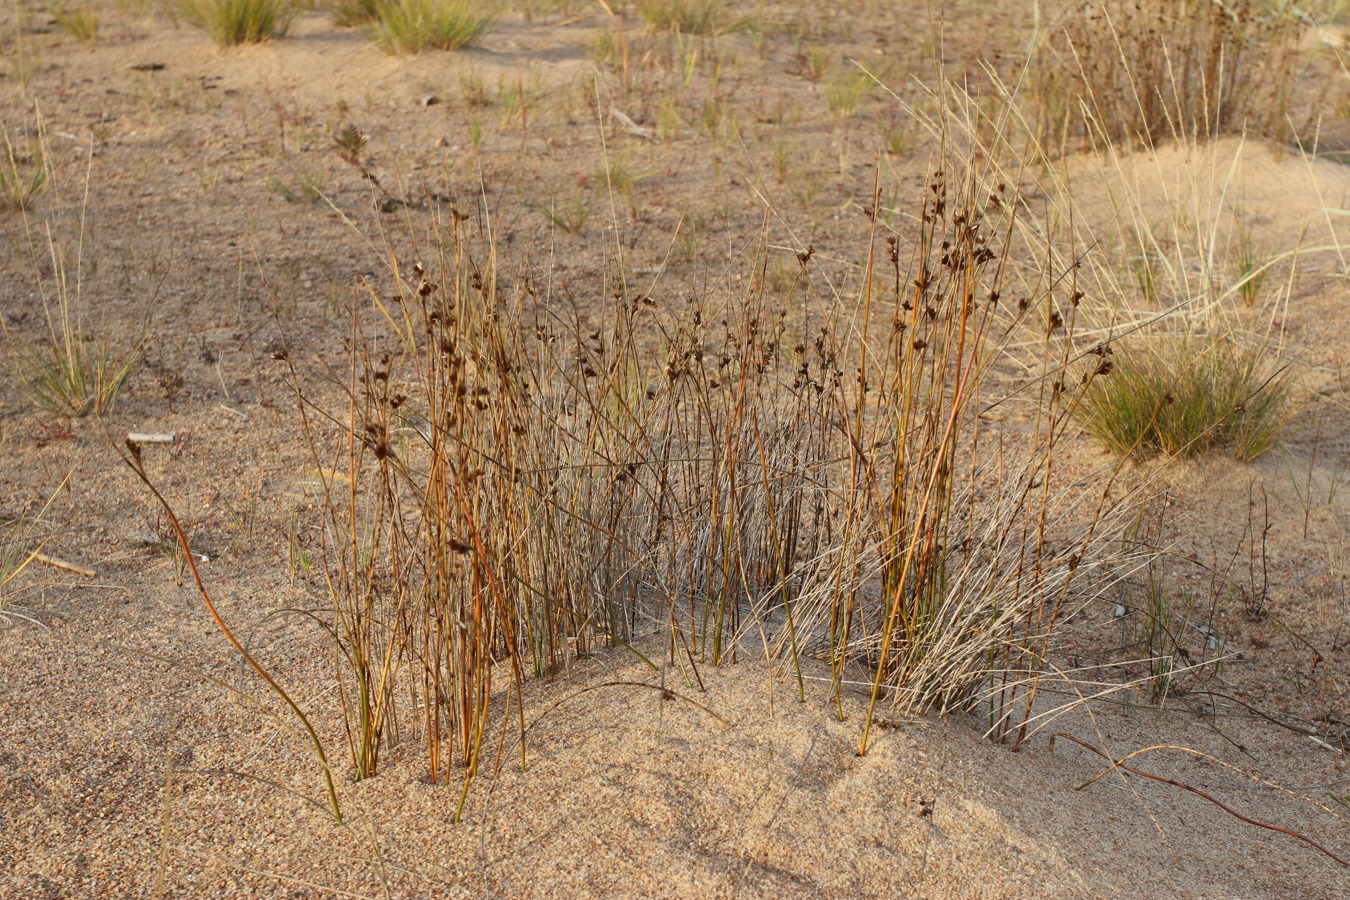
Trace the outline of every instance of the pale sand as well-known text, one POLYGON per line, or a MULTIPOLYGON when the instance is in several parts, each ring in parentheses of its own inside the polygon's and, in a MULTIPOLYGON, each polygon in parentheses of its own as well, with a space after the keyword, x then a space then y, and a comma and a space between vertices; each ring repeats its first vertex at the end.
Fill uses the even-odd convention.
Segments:
MULTIPOLYGON (((285 326, 331 351, 345 327, 324 306, 381 263, 323 207, 285 203, 266 187, 273 174, 292 185, 305 167, 326 169, 328 191, 346 211, 368 209, 369 187, 329 151, 338 97, 367 134, 380 176, 473 195, 481 169, 467 157, 467 115, 484 115, 489 180, 522 247, 562 242, 555 272, 602 272, 602 222, 584 239, 550 235, 537 207, 537 185, 584 183, 600 155, 593 110, 531 121, 531 152, 515 158, 519 124, 466 108, 460 97, 467 58, 493 93, 524 64, 544 82, 594 97, 586 46, 597 25, 508 22, 472 54, 391 60, 316 16, 303 17, 292 41, 218 54, 194 31, 113 17, 105 42, 89 50, 49 36, 31 86, 60 148, 67 209, 77 208, 90 136, 98 152, 91 170, 91 292, 107 301, 107 326, 132 335, 148 320, 162 367, 187 376, 181 394, 160 393, 153 370, 138 375, 107 435, 96 422, 71 422, 74 440, 46 439, 20 392, 7 382, 2 506, 13 510, 49 497, 71 466, 81 467, 51 517, 55 527, 93 527, 54 539, 48 550, 100 570, 96 581, 35 569, 38 586, 18 600, 46 629, 19 620, 0 631, 0 895, 7 896, 547 896, 1035 896, 1330 897, 1346 893, 1350 872, 1293 838, 1252 827, 1176 787, 1112 775, 1076 792, 1105 762, 1050 733, 1061 729, 1120 756, 1158 743, 1199 749, 1330 806, 1340 817, 1179 750, 1137 756, 1138 767, 1199 787, 1247 816, 1304 833, 1350 856, 1346 812, 1329 797, 1350 795, 1344 748, 1350 617, 1343 581, 1350 494, 1341 480, 1350 440, 1343 375, 1350 339, 1342 253, 1322 250, 1301 261, 1278 331, 1297 353, 1298 413, 1279 450, 1248 467, 1216 455, 1169 467, 1132 467, 1173 499, 1167 537, 1202 560, 1227 559, 1249 525, 1249 485, 1260 483, 1270 499, 1271 620, 1249 624, 1226 594, 1217 615, 1232 658, 1208 686, 1319 732, 1323 743, 1278 727, 1227 701, 1173 697, 1161 711, 1132 688, 1066 715, 1015 752, 980 738, 981 723, 963 713, 901 722, 885 707, 866 758, 857 756, 865 694, 849 688, 841 722, 814 661, 803 704, 789 674, 751 660, 701 671, 706 693, 667 671, 676 698, 616 681, 660 684, 661 676, 622 652, 583 661, 569 677, 527 686, 528 768, 518 772, 512 752, 473 782, 462 824, 452 824, 459 785, 428 786, 418 743, 391 749, 379 777, 342 787, 345 827, 324 812, 322 782, 303 742, 209 678, 277 707, 231 656, 193 592, 173 586, 173 563, 135 537, 154 525, 154 511, 105 443, 128 428, 193 433, 188 449, 147 456, 212 560, 202 569, 224 612, 314 713, 339 774, 349 769, 322 646, 313 629, 278 609, 322 605, 322 581, 289 584, 284 533, 296 503, 313 497, 287 391, 265 359, 278 331, 253 269, 295 310, 285 326), (129 62, 166 62, 164 73, 129 73, 129 62), (176 669, 132 650, 181 661, 176 669)), ((1069 162, 1086 221, 1107 224, 1122 196, 1101 187, 1125 170, 1149 221, 1239 197, 1266 247, 1335 247, 1350 220, 1316 210, 1350 204, 1348 170, 1260 142, 1223 141, 1208 150, 1069 162)), ((707 197, 711 245, 738 245, 756 233, 763 212, 732 166, 712 185, 703 144, 676 140, 640 187, 654 240, 635 249, 636 263, 661 262, 681 212, 707 197)), ((829 199, 787 214, 827 257, 857 251, 857 211, 840 199, 868 195, 871 155, 847 158, 814 123, 801 149, 826 170, 829 199)), ((39 332, 14 219, 7 219, 2 298, 10 336, 36 341, 39 332)), ((1071 634, 1083 646, 1112 647, 1121 631, 1109 605, 1088 609, 1071 634)), ((7 122, 21 120, 30 104, 14 92, 0 101, 7 122)), ((794 79, 794 102, 820 104, 820 87, 794 79)), ((740 90, 757 98, 774 72, 757 72, 740 90)), ((608 137, 639 155, 647 145, 614 129, 608 137)), ((1049 684, 1044 705, 1069 702, 1073 692, 1049 684)), ((1103 669, 1110 685, 1138 675, 1103 669)), ((652 126, 655 109, 625 109, 652 126)))
MULTIPOLYGON (((1041 735, 1016 754, 981 739, 967 717, 898 722, 884 713, 867 757, 856 756, 863 697, 846 693, 841 723, 813 665, 805 703, 755 663, 703 671, 706 694, 679 685, 679 697, 662 702, 660 691, 609 682, 660 681, 647 666, 609 657, 584 664, 572 679, 530 687, 528 771, 505 766, 476 780, 461 825, 451 824, 458 789, 427 786, 417 749, 409 747, 377 777, 342 789, 347 825, 339 829, 321 806, 322 785, 298 738, 282 735, 199 678, 96 646, 90 635, 62 638, 4 633, 5 851, 11 866, 2 884, 10 895, 146 895, 160 888, 200 895, 307 895, 322 888, 363 895, 432 896, 1333 896, 1345 882, 1345 870, 1289 838, 1246 826, 1203 801, 1165 785, 1107 777, 1081 792, 1073 788, 1101 771, 1101 760, 1060 739, 1052 754, 1041 735), (237 774, 276 780, 310 800, 237 774)), ((1193 714, 1100 705, 1091 717, 1070 714, 1055 727, 1121 753, 1159 741, 1202 749, 1296 788, 1337 777, 1331 753, 1303 739, 1220 719, 1222 731, 1249 743, 1242 755, 1193 714)), ((1163 751, 1133 762, 1202 788, 1250 816, 1343 845, 1346 831, 1333 817, 1192 756, 1163 751)), ((135 637, 117 620, 104 620, 109 640, 135 637)))

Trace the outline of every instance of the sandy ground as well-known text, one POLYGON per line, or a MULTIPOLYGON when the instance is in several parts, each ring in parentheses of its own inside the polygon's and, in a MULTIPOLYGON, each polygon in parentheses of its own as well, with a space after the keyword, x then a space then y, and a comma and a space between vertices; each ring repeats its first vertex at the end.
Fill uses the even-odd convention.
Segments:
MULTIPOLYGON (((702 687, 618 652, 581 661, 568 676, 527 685, 525 770, 508 729, 500 765, 477 778, 456 824, 459 786, 429 786, 416 743, 394 748, 378 778, 340 785, 345 823, 327 814, 316 764, 271 697, 245 672, 159 542, 165 525, 114 450, 128 430, 185 435, 182 446, 147 449, 148 470, 184 515, 220 611, 310 711, 335 759, 345 745, 321 635, 293 610, 323 606, 319 571, 291 573, 288 528, 312 548, 315 483, 288 389, 270 355, 282 338, 311 364, 341 351, 346 304, 384 276, 385 242, 402 247, 425 222, 428 194, 490 209, 503 252, 585 313, 617 252, 634 271, 667 266, 660 286, 673 302, 718 277, 763 231, 766 195, 783 267, 809 242, 824 273, 843 281, 862 253, 876 160, 897 204, 920 186, 932 146, 877 92, 851 120, 832 116, 788 25, 799 23, 804 45, 911 69, 932 46, 894 42, 902 23, 928 14, 920 3, 881 12, 854 3, 810 18, 773 6, 775 44, 744 32, 723 38, 722 83, 745 136, 729 141, 699 121, 710 70, 700 67, 672 133, 660 139, 662 100, 682 85, 667 41, 647 34, 635 17, 632 76, 596 68, 590 49, 606 20, 579 3, 576 15, 508 16, 477 50, 400 60, 308 13, 285 41, 226 52, 154 11, 108 8, 97 45, 80 45, 28 8, 7 10, 0 115, 13 136, 42 116, 52 139, 55 186, 27 215, 0 212, 0 296, 7 372, 43 334, 54 282, 42 248, 48 236, 82 271, 79 302, 102 334, 147 340, 146 359, 109 418, 72 420, 37 409, 15 376, 0 386, 0 513, 48 508, 46 552, 97 571, 93 578, 33 565, 13 587, 0 637, 0 896, 1338 896, 1350 871, 1296 837, 1254 826, 1178 786, 1112 773, 1078 790, 1107 766, 1060 731, 1124 757, 1142 769, 1204 791, 1242 815, 1301 834, 1349 858, 1350 627, 1345 530, 1349 525, 1346 262, 1350 169, 1264 141, 1228 139, 1208 148, 1064 161, 1085 225, 1107 230, 1119 211, 1227 246, 1231 229, 1205 230, 1206 216, 1239 205, 1268 255, 1303 248, 1272 266, 1270 297, 1254 312, 1295 367, 1295 410, 1278 448, 1250 465, 1214 453, 1189 461, 1130 465, 1164 510, 1159 539, 1227 580, 1179 565, 1176 579, 1210 603, 1225 659, 1161 705, 1125 683, 1139 678, 1137 635, 1108 602, 1090 607, 1071 625, 1071 646, 1101 669, 1045 689, 1041 708, 1074 704, 1015 751, 982 739, 980 722, 963 714, 903 721, 885 711, 867 756, 857 755, 866 688, 852 684, 837 707, 814 661, 800 702, 790 673, 751 660, 701 671, 702 687), (345 123, 364 132, 373 184, 334 150, 345 123), (594 207, 575 235, 549 223, 550 203, 594 207), (603 190, 607 154, 636 174, 628 195, 603 190), (1249 621, 1243 604, 1259 585, 1266 615, 1249 621), (907 128, 898 153, 877 154, 892 129, 907 128), (304 200, 304 185, 319 186, 334 206, 304 200)), ((949 60, 973 60, 1025 21, 974 2, 950 6, 949 60)), ((1085 437, 1077 453, 1106 460, 1085 437)))

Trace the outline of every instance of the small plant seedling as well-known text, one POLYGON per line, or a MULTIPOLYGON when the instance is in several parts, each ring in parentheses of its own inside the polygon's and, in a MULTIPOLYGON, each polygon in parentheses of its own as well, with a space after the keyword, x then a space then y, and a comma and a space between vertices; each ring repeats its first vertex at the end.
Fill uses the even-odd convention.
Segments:
POLYGON ((67 33, 82 43, 92 44, 96 42, 100 23, 100 11, 90 0, 86 0, 74 6, 60 6, 53 14, 56 23, 67 33))
POLYGON ((825 85, 825 93, 828 110, 838 119, 848 119, 856 115, 862 102, 873 90, 875 83, 869 74, 855 67, 851 67, 830 78, 825 85))
POLYGON ((596 173, 596 180, 605 183, 615 192, 630 200, 637 184, 649 176, 649 171, 635 171, 629 157, 625 154, 620 153, 611 157, 606 167, 603 171, 596 173))
POLYGON ((580 234, 592 210, 589 198, 579 192, 562 201, 555 195, 545 211, 546 218, 555 226, 570 234, 580 234))
POLYGON ((712 35, 735 25, 728 21, 725 0, 637 0, 637 10, 642 19, 654 30, 696 35, 712 35))
POLYGON ((299 177, 299 185, 301 197, 311 203, 316 203, 322 200, 327 187, 328 175, 327 171, 306 169, 302 171, 299 177))
POLYGON ((682 85, 687 91, 692 84, 697 68, 697 63, 699 56, 699 48, 693 38, 687 38, 677 30, 674 37, 682 85))
POLYGON ((658 111, 657 133, 662 142, 668 142, 676 138, 682 124, 681 104, 675 97, 665 97, 661 101, 658 111))
POLYGON ((812 81, 819 81, 830 68, 834 58, 834 54, 830 49, 822 47, 815 47, 810 50, 806 57, 806 76, 812 81))
POLYGON ((353 165, 358 166, 364 165, 363 158, 367 143, 367 139, 361 130, 353 124, 348 123, 344 125, 334 138, 339 154, 344 160, 353 165))
POLYGON ((724 121, 728 120, 728 103, 726 98, 713 94, 705 99, 702 108, 702 121, 705 128, 710 135, 717 136, 724 121))
POLYGON ((293 586, 298 578, 308 578, 313 566, 313 558, 301 533, 300 510, 296 509, 292 514, 286 532, 290 577, 293 586))
POLYGON ((54 499, 70 481, 73 470, 65 478, 40 509, 34 512, 0 512, 0 624, 9 625, 17 618, 42 627, 39 620, 15 604, 13 599, 21 593, 14 584, 21 574, 38 557, 47 537, 37 531, 54 499))
POLYGON ((460 90, 465 106, 471 109, 486 109, 493 105, 483 78, 476 70, 471 68, 460 77, 460 90))
POLYGON ((154 532, 160 552, 171 560, 173 565, 175 585, 180 588, 184 586, 184 578, 188 569, 189 560, 188 555, 190 551, 184 545, 179 542, 171 524, 162 513, 158 516, 154 532))
POLYGON ((294 188, 275 176, 268 179, 268 188, 290 203, 317 203, 323 198, 327 183, 327 173, 320 170, 306 170, 301 173, 294 188))
POLYGON ((613 70, 622 68, 626 57, 626 50, 625 41, 621 31, 613 28, 607 28, 599 31, 589 44, 589 54, 592 60, 604 68, 613 70))
POLYGON ((894 156, 902 156, 909 152, 913 143, 910 133, 901 122, 892 122, 885 127, 884 138, 887 152, 894 156))
POLYGON ((1161 264, 1157 251, 1152 247, 1147 247, 1131 258, 1131 270, 1139 298, 1147 304, 1156 306, 1159 302, 1158 285, 1159 268, 1161 264))
POLYGON ((773 148, 774 168, 778 182, 786 181, 789 173, 792 155, 785 139, 781 136, 775 143, 773 148))
POLYGON ((43 148, 45 142, 42 138, 43 130, 39 122, 37 141, 29 151, 16 146, 7 129, 0 128, 0 140, 3 144, 0 148, 0 209, 27 210, 49 185, 51 172, 49 159, 43 148))
POLYGON ((1254 239, 1251 222, 1244 216, 1238 216, 1235 224, 1236 230, 1236 247, 1235 264, 1236 288, 1243 304, 1249 307, 1254 306, 1261 295, 1267 272, 1268 257, 1254 239))

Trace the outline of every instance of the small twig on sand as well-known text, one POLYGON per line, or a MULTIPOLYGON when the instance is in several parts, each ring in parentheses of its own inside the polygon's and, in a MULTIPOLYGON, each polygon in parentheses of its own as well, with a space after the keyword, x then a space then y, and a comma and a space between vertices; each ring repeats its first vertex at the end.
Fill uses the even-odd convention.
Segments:
POLYGON ((40 553, 34 553, 32 556, 33 560, 53 567, 70 571, 90 578, 97 577, 97 572, 63 560, 40 553))
POLYGON ((1182 749, 1186 748, 1156 747, 1134 752, 1121 760, 1117 760, 1101 749, 1066 733, 1058 732, 1051 739, 1050 748, 1053 752, 1054 738, 1063 737, 1112 763, 1103 773, 1074 789, 1080 790, 1090 785, 1114 769, 1119 769, 1129 773, 1175 787, 1198 796, 1212 803, 1239 820, 1254 826, 1290 836, 1304 842, 1344 867, 1350 868, 1350 862, 1330 851, 1312 839, 1297 832, 1250 818, 1234 810, 1206 792, 1180 781, 1140 770, 1127 764, 1125 760, 1151 749, 1182 749))

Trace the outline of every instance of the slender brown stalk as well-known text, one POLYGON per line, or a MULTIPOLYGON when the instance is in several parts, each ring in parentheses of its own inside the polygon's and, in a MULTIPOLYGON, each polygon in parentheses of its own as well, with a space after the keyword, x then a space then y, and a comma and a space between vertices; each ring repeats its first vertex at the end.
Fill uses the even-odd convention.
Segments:
POLYGON ((330 768, 321 741, 306 715, 289 695, 256 660, 238 640, 219 614, 201 578, 190 550, 186 535, 173 509, 148 476, 141 461, 139 449, 134 443, 127 442, 128 454, 122 458, 156 499, 174 531, 200 596, 217 626, 235 650, 268 686, 295 714, 305 729, 321 765, 334 818, 341 824, 343 819, 330 768))

